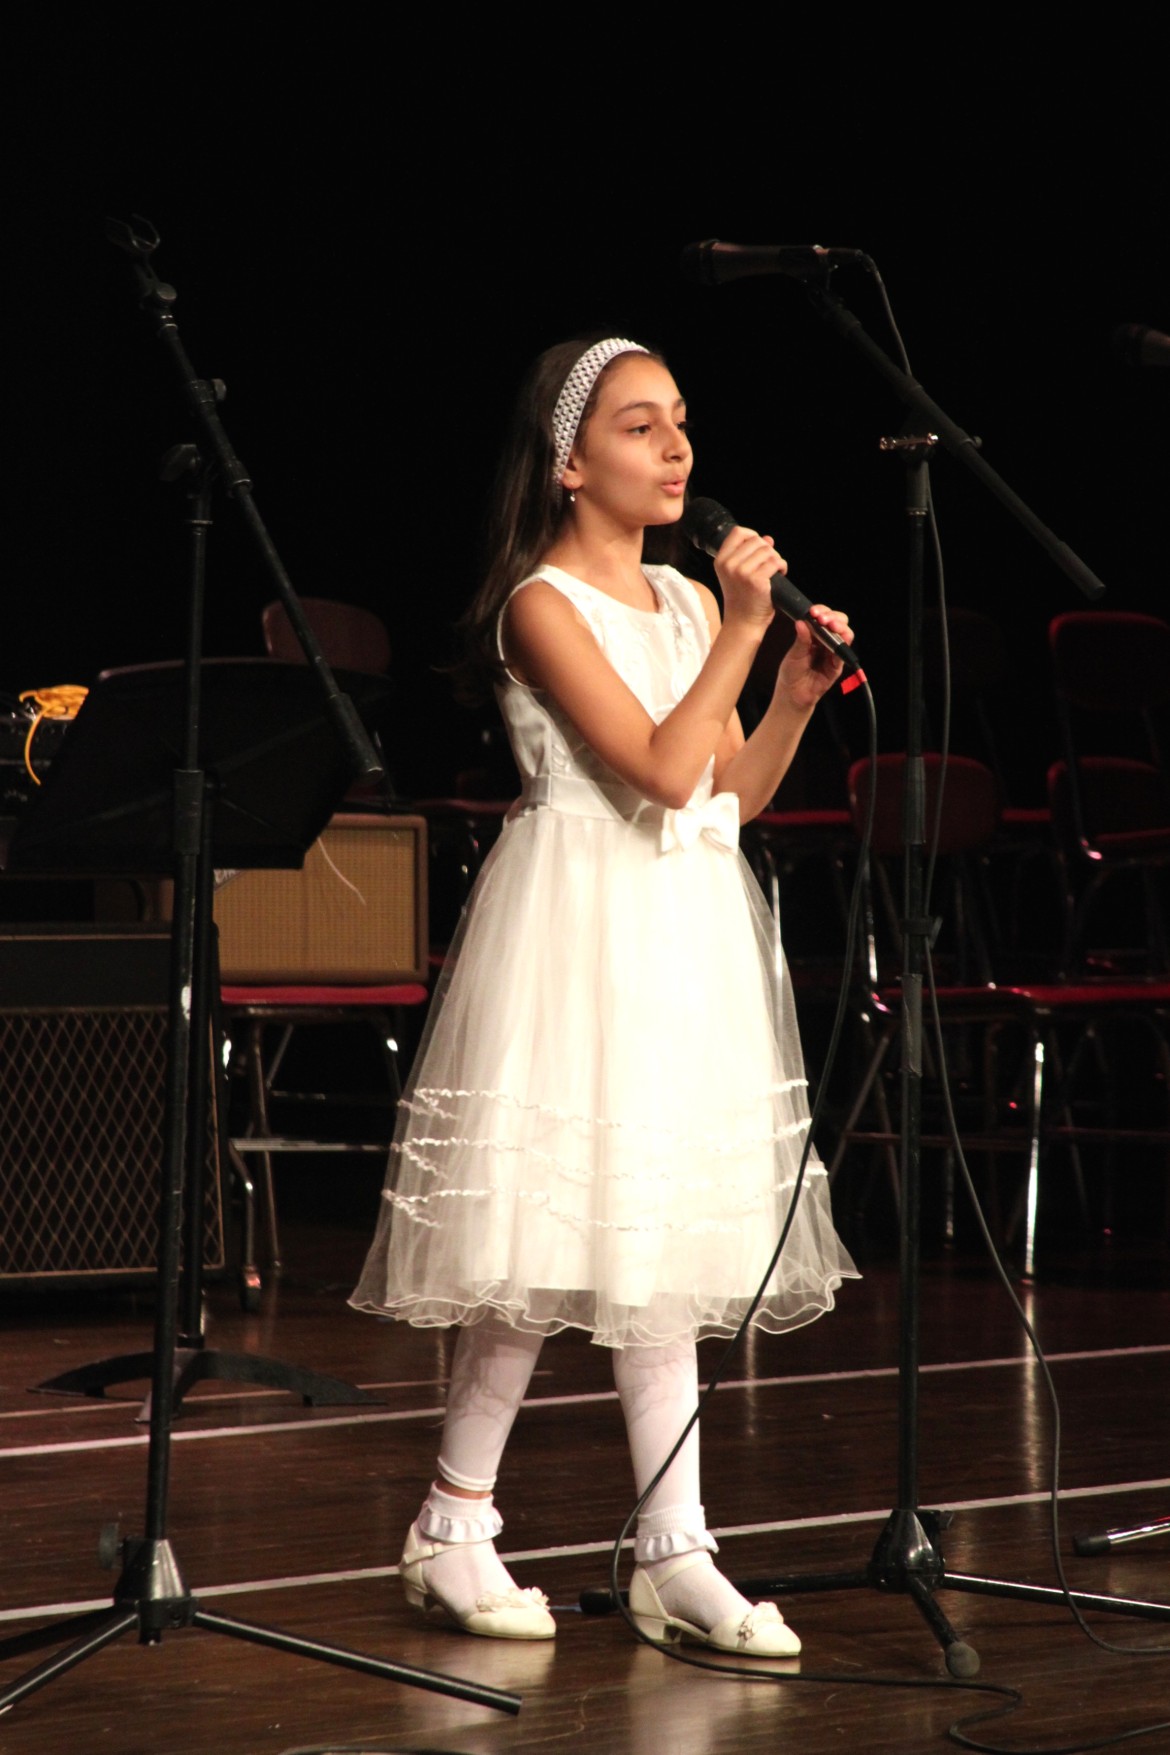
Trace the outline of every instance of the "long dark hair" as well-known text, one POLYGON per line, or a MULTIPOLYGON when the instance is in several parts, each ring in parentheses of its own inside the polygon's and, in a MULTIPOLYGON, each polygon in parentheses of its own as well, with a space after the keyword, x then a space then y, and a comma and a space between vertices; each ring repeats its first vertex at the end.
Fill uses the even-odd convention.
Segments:
MULTIPOLYGON (((456 627, 460 650, 451 671, 457 697, 469 705, 484 701, 505 672, 498 650, 498 618, 514 587, 533 573, 555 540, 567 515, 568 495, 553 479, 554 453, 552 417, 560 391, 577 360, 609 332, 602 333, 557 344, 539 355, 521 386, 494 485, 488 523, 488 567, 481 586, 456 627)), ((594 411, 606 375, 623 355, 618 355, 599 372, 584 408, 578 430, 582 430, 594 411)), ((647 553, 653 536, 656 558, 662 546, 662 533, 647 531, 647 553)), ((665 366, 662 356, 651 347, 649 355, 665 366)))

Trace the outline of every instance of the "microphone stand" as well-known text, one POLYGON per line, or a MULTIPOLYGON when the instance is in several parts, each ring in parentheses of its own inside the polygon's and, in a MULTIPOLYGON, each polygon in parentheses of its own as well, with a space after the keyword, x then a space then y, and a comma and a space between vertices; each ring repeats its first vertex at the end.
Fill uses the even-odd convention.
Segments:
MULTIPOLYGON (((189 467, 193 473, 188 641, 185 655, 182 747, 171 788, 174 895, 171 935, 168 1039, 159 1215, 158 1288, 151 1381, 145 1535, 122 1543, 123 1566, 110 1607, 0 1642, 0 1658, 57 1640, 72 1628, 74 1639, 0 1692, 0 1713, 136 1628, 141 1645, 158 1644, 166 1630, 195 1627, 513 1713, 519 1712, 520 1697, 204 1609, 188 1588, 167 1533, 171 1425, 175 1396, 184 1164, 190 1138, 193 1166, 201 1157, 207 1091, 193 1086, 208 1075, 206 1032, 209 1022, 212 782, 200 765, 201 667, 206 546, 213 482, 223 482, 258 540, 325 697, 328 712, 354 774, 377 779, 382 770, 352 701, 342 695, 318 648, 251 497, 251 482, 233 452, 214 407, 223 390, 197 378, 172 318, 174 290, 158 282, 149 261, 159 237, 145 221, 138 231, 111 221, 110 238, 133 256, 142 303, 174 361, 212 461, 207 463, 194 445, 170 453, 175 475, 189 467)), ((199 1205, 190 1227, 184 1346, 202 1347, 202 1335, 191 1292, 201 1264, 199 1205)))
MULTIPOLYGON (((739 1587, 748 1597, 863 1587, 910 1595, 940 1644, 949 1674, 966 1680, 979 1672, 978 1652, 956 1632, 934 1598, 941 1588, 1064 1606, 1067 1597, 1062 1589, 950 1572, 938 1538, 951 1516, 921 1508, 918 1501, 918 1419, 923 971, 935 923, 924 915, 925 785, 922 755, 922 624, 925 533, 929 503, 928 459, 937 444, 969 469, 1025 528, 1087 597, 1098 599, 1106 589, 1079 557, 1053 534, 982 458, 973 440, 868 335, 855 315, 818 285, 806 288, 818 313, 886 379, 910 414, 910 434, 882 441, 882 448, 902 455, 906 466, 906 511, 908 519, 908 722, 904 819, 903 960, 901 983, 901 1179, 899 1353, 898 1498, 865 1568, 859 1571, 738 1580, 739 1587)), ((1170 1621, 1170 1606, 1072 1591, 1076 1607, 1170 1621)))

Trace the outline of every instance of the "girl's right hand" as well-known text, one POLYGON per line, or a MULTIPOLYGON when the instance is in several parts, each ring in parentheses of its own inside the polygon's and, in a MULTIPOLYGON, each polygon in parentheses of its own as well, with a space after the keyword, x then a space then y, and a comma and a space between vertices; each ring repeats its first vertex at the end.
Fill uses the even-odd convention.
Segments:
POLYGON ((715 557, 715 568, 724 598, 724 626, 733 621, 749 624, 762 635, 775 614, 771 594, 771 580, 778 573, 787 573, 787 562, 777 552, 772 538, 745 527, 736 526, 728 535, 715 557))

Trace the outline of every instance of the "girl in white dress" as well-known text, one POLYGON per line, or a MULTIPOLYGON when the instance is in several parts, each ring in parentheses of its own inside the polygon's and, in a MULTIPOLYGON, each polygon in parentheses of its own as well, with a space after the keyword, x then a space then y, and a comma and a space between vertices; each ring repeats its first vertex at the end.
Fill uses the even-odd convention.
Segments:
MULTIPOLYGON (((503 1523, 490 1498, 505 1443, 545 1335, 572 1325, 610 1348, 640 1495, 697 1406, 697 1338, 732 1334, 751 1304, 788 1212, 808 1126, 805 1084, 786 974, 765 902, 738 849, 738 828, 771 800, 819 699, 842 668, 799 622, 764 719, 745 742, 735 706, 773 612, 769 581, 784 565, 770 538, 736 526, 714 560, 725 604, 671 567, 644 564, 644 533, 680 520, 692 459, 681 395, 662 358, 628 340, 565 343, 541 356, 522 393, 497 495, 495 562, 464 623, 470 670, 495 686, 522 780, 522 792, 475 886, 401 1107, 382 1214, 353 1305, 422 1325, 460 1325, 436 1479, 408 1536, 400 1570, 409 1601, 478 1634, 538 1640, 556 1631, 542 1592, 517 1588, 492 1545, 503 1523)), ((629 1605, 641 1629, 660 1642, 685 1635, 741 1655, 792 1655, 800 1643, 772 1603, 752 1606, 715 1567, 701 1499, 697 1426, 639 1513, 629 1605)), ((811 1155, 789 1237, 752 1321, 773 1333, 814 1319, 854 1268, 833 1230, 824 1167, 811 1155)), ((813 615, 849 642, 848 617, 817 605, 813 615)))

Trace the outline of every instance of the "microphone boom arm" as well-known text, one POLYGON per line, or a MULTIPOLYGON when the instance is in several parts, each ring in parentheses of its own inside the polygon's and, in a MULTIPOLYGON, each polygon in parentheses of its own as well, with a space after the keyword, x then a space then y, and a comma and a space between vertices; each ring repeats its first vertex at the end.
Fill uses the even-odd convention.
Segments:
POLYGON ((940 406, 871 339, 856 316, 837 299, 815 287, 805 289, 815 309, 834 327, 842 339, 862 353, 907 407, 923 415, 939 444, 979 479, 1087 598, 1094 602, 1106 593, 1106 586, 1068 545, 1059 539, 981 456, 976 440, 947 416, 940 406))

